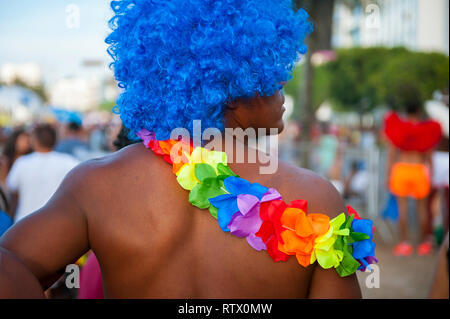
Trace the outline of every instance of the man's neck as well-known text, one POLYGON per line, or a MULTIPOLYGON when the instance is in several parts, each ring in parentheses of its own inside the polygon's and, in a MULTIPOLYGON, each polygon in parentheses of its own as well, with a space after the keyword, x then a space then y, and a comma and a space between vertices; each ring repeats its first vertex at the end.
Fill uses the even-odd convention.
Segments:
POLYGON ((53 149, 44 148, 36 148, 35 151, 37 153, 43 154, 47 154, 53 151, 51 150, 53 149))
POLYGON ((258 163, 264 160, 266 164, 270 157, 278 158, 278 152, 272 154, 271 144, 267 144, 269 137, 260 137, 263 143, 260 145, 256 137, 249 138, 238 136, 224 132, 222 136, 217 140, 211 141, 210 145, 208 141, 205 146, 214 150, 227 153, 228 163, 258 163), (262 158, 264 152, 266 156, 262 158), (261 145, 262 149, 259 149, 261 145))
POLYGON ((407 119, 414 122, 415 121, 420 121, 420 114, 418 113, 409 113, 411 114, 406 114, 407 119))

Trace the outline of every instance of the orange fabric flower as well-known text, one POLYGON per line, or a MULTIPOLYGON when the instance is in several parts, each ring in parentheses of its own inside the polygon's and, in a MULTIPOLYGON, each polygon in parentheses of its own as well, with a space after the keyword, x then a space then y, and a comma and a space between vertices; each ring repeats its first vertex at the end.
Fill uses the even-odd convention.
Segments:
POLYGON ((163 155, 164 159, 168 162, 173 165, 173 173, 177 173, 186 163, 189 163, 188 155, 192 153, 193 149, 192 145, 188 145, 188 144, 181 141, 173 140, 168 140, 164 141, 159 141, 159 147, 160 151, 163 155), (189 154, 185 154, 187 149, 189 154), (175 151, 174 146, 177 146, 175 151), (181 142, 183 144, 177 144, 181 142))
POLYGON ((302 266, 306 267, 310 265, 311 255, 313 251, 315 239, 319 236, 324 235, 329 229, 329 224, 330 220, 328 216, 321 214, 306 214, 306 201, 294 201, 286 208, 281 217, 281 226, 285 229, 281 234, 282 242, 278 242, 278 249, 283 252, 289 255, 296 255, 297 260, 302 266))

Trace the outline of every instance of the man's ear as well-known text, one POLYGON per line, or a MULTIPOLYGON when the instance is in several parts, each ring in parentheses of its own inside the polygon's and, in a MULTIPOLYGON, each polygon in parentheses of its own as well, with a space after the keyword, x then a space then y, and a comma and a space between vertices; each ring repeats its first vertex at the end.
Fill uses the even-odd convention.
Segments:
POLYGON ((237 109, 239 105, 238 104, 237 100, 232 100, 234 101, 227 101, 226 104, 226 108, 230 110, 232 110, 237 109))

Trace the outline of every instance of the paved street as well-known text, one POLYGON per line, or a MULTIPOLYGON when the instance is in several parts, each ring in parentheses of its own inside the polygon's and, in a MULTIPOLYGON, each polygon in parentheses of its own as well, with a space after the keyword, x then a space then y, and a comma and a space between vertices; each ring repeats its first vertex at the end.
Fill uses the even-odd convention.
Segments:
POLYGON ((437 252, 430 256, 418 256, 416 253, 409 257, 394 257, 391 252, 391 247, 382 244, 378 244, 376 248, 376 254, 379 261, 378 265, 380 272, 380 288, 367 289, 365 282, 370 273, 358 272, 358 277, 364 298, 375 299, 408 299, 427 298, 433 277, 438 254, 437 252))

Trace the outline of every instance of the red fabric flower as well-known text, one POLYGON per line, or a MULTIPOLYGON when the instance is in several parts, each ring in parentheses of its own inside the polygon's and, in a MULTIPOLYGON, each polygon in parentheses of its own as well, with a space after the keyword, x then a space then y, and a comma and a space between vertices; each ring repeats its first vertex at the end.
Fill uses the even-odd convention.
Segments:
POLYGON ((347 206, 348 213, 350 216, 354 216, 354 219, 360 220, 361 218, 355 209, 354 210, 351 206, 347 206))
POLYGON ((307 206, 307 202, 303 200, 297 200, 292 202, 288 205, 281 200, 274 200, 266 203, 262 203, 260 209, 260 216, 263 221, 259 231, 255 235, 261 238, 266 245, 269 255, 275 262, 280 261, 287 261, 290 256, 279 250, 278 242, 284 244, 281 234, 285 229, 281 223, 281 217, 284 211, 288 208, 299 208, 306 212, 307 206))
POLYGON ((260 210, 260 216, 263 222, 259 230, 255 235, 261 238, 266 245, 267 251, 270 256, 275 262, 282 261, 287 261, 290 256, 278 250, 278 242, 282 240, 281 237, 282 228, 280 220, 283 213, 287 206, 282 200, 275 200, 269 202, 261 203, 260 210))
MULTIPOLYGON (((347 208, 349 216, 353 216, 355 220, 360 220, 362 219, 354 208, 350 206, 347 206, 347 208)), ((376 232, 375 231, 375 226, 373 226, 372 229, 372 233, 376 232)))

